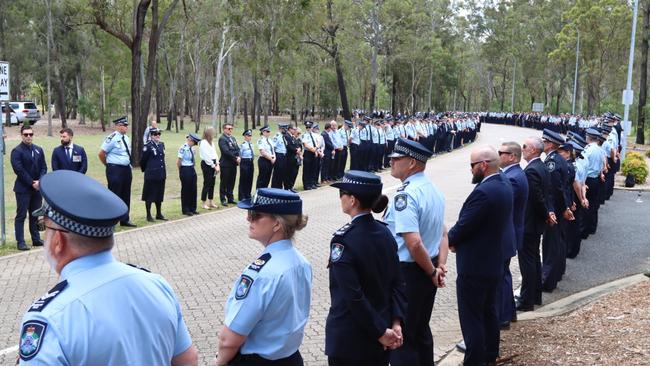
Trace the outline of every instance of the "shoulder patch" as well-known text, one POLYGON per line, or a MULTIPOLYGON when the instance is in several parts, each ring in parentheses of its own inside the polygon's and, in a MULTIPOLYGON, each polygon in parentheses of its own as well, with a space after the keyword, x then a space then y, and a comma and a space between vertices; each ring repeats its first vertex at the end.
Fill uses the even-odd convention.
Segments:
POLYGON ((135 264, 127 263, 126 263, 127 265, 132 267, 146 272, 151 273, 151 271, 145 268, 135 264))
POLYGON ((34 358, 38 353, 41 347, 47 327, 47 323, 36 320, 28 320, 23 324, 20 337, 19 352, 21 360, 28 361, 34 358))
POLYGON ((554 171, 556 166, 555 162, 551 160, 546 163, 546 166, 550 173, 554 171))
POLYGON ((347 223, 342 227, 335 231, 333 235, 336 236, 341 236, 343 235, 353 227, 352 223, 347 223))
POLYGON ((337 262, 342 256, 345 247, 343 244, 339 243, 335 243, 331 245, 330 261, 333 262, 337 262))
POLYGON ((37 300, 32 304, 28 310, 28 312, 40 312, 57 296, 67 287, 67 280, 65 280, 60 282, 56 285, 44 295, 37 300))
POLYGON ((406 188, 410 183, 410 181, 406 181, 408 182, 404 182, 397 190, 397 192, 400 192, 405 190, 406 188))
POLYGON ((239 300, 246 298, 252 285, 254 281, 252 278, 246 275, 241 275, 241 277, 238 284, 237 284, 235 296, 236 299, 239 300))
POLYGON ((260 256, 260 257, 250 264, 248 268, 251 270, 258 272, 262 269, 271 258, 271 254, 269 253, 264 253, 264 254, 260 256))
POLYGON ((108 142, 110 142, 115 135, 116 132, 114 132, 112 133, 106 137, 105 141, 108 142))
POLYGON ((401 211, 405 209, 407 207, 408 203, 408 196, 405 194, 397 194, 394 199, 394 203, 396 211, 401 211))

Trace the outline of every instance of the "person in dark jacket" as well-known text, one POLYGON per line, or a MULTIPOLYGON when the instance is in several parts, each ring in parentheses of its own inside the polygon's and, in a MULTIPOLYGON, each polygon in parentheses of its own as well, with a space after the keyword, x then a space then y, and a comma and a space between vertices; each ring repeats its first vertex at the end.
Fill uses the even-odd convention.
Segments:
POLYGON ((540 238, 547 225, 553 225, 557 223, 552 207, 550 188, 550 174, 540 157, 544 147, 541 138, 535 137, 526 139, 522 147, 522 153, 524 158, 528 163, 524 170, 528 184, 528 195, 524 217, 524 232, 522 246, 518 253, 518 259, 522 281, 520 295, 516 300, 516 311, 532 311, 535 303, 540 305, 542 301, 541 284, 540 238))
POLYGON ((21 126, 21 134, 22 142, 11 151, 11 164, 16 176, 13 191, 15 192, 17 208, 14 226, 18 250, 29 250, 24 238, 24 224, 26 216, 29 212, 29 229, 31 236, 33 246, 42 246, 43 244, 39 234, 37 223, 37 218, 31 213, 41 207, 42 200, 39 183, 41 177, 47 173, 47 167, 44 155, 43 149, 33 143, 33 129, 28 125, 21 126))
POLYGON ((151 214, 151 204, 155 202, 156 210, 156 215, 155 219, 163 221, 167 219, 162 215, 161 206, 164 199, 165 183, 166 179, 165 148, 164 144, 161 140, 161 130, 152 127, 149 131, 150 138, 144 147, 141 156, 140 165, 141 169, 144 173, 144 180, 141 200, 145 202, 147 217, 147 221, 151 222, 155 221, 151 214))
POLYGON ((218 144, 221 154, 220 162, 221 170, 219 192, 222 206, 224 202, 232 204, 236 203, 233 192, 236 178, 237 167, 241 164, 240 148, 235 139, 232 135, 233 125, 228 123, 223 126, 223 134, 219 137, 218 144))
POLYGON ((458 277, 456 283, 459 319, 466 347, 464 365, 481 365, 495 363, 499 353, 499 340, 500 335, 497 297, 503 276, 504 248, 509 237, 508 231, 512 224, 513 196, 512 187, 506 176, 499 171, 499 158, 496 150, 490 146, 475 149, 471 154, 470 164, 473 177, 472 182, 477 184, 462 206, 457 223, 449 230, 448 237, 450 250, 455 251, 458 277))
POLYGON ((80 173, 85 174, 87 170, 88 161, 86 153, 83 147, 72 142, 73 136, 74 135, 72 129, 68 128, 62 128, 60 132, 61 145, 57 147, 53 150, 51 160, 52 170, 54 171, 63 169, 76 171, 80 173))
POLYGON ((326 352, 330 366, 361 365, 389 365, 389 349, 400 347, 403 341, 401 326, 405 317, 406 305, 405 284, 401 273, 397 251, 397 244, 385 224, 374 219, 371 212, 382 212, 388 204, 388 198, 381 194, 382 186, 380 177, 371 173, 352 170, 345 173, 343 179, 331 185, 338 188, 342 210, 351 217, 352 221, 335 232, 330 244, 329 273, 331 305, 326 324, 326 352))
POLYGON ((335 154, 334 145, 332 141, 330 136, 331 126, 329 123, 325 123, 324 130, 321 134, 324 142, 324 154, 320 171, 321 183, 329 183, 332 179, 330 175, 331 171, 330 166, 336 161, 334 160, 335 154))

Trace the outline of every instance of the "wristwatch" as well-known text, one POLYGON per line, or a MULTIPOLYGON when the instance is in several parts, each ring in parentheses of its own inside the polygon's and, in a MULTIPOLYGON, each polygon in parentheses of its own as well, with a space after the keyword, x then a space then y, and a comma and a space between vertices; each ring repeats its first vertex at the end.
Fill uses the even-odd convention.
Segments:
POLYGON ((437 272, 437 267, 434 267, 434 271, 430 274, 430 277, 432 277, 436 276, 437 272))

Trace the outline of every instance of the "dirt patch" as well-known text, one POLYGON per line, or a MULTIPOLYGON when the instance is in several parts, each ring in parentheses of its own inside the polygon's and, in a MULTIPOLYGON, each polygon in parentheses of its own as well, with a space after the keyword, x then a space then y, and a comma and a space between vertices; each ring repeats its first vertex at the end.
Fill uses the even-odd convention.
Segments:
POLYGON ((501 332, 501 365, 650 365, 650 281, 645 281, 634 286, 614 292, 569 314, 561 316, 513 323, 510 330, 501 332))

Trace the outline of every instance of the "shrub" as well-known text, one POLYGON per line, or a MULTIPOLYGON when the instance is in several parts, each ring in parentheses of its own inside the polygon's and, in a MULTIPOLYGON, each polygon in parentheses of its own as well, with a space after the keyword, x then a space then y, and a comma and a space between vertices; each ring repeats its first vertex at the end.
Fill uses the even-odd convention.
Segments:
POLYGON ((636 154, 641 156, 641 160, 629 156, 635 153, 629 153, 631 154, 626 154, 626 158, 621 167, 621 170, 624 175, 630 174, 634 175, 636 184, 641 184, 645 183, 649 170, 647 165, 641 154, 636 154))
POLYGON ((627 152, 625 156, 625 160, 638 160, 644 162, 644 155, 639 152, 627 152))
POLYGON ((650 148, 646 151, 646 154, 645 152, 646 157, 650 158, 650 148))

